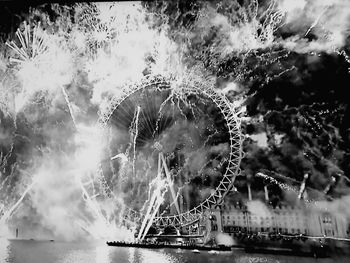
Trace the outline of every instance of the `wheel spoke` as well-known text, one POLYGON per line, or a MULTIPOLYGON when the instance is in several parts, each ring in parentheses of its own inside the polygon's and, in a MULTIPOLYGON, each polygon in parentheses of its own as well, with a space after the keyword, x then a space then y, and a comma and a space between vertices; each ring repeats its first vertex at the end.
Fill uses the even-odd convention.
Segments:
MULTIPOLYGON (((155 139, 151 135, 157 134, 156 139, 169 128, 173 127, 179 118, 186 121, 186 125, 190 122, 199 132, 199 138, 187 135, 185 143, 191 144, 182 147, 193 148, 194 151, 204 150, 206 146, 200 147, 195 145, 206 140, 209 135, 213 137, 206 141, 209 147, 222 142, 222 138, 229 138, 227 142, 230 151, 227 155, 227 158, 221 154, 211 158, 208 162, 217 159, 221 166, 225 162, 227 163, 220 182, 214 193, 187 212, 169 217, 159 216, 154 218, 154 223, 158 224, 163 223, 176 225, 181 224, 188 224, 198 219, 205 209, 213 205, 219 204, 233 186, 234 180, 240 172, 239 168, 242 155, 242 143, 243 137, 241 133, 239 119, 229 100, 223 95, 210 88, 195 87, 186 89, 186 94, 180 94, 183 96, 174 98, 175 101, 174 106, 168 96, 173 96, 170 90, 170 86, 166 80, 162 81, 158 79, 154 83, 151 78, 140 85, 130 86, 115 102, 108 112, 101 113, 109 118, 102 118, 101 122, 106 126, 110 125, 116 125, 127 132, 132 120, 136 107, 140 106, 140 119, 136 127, 139 133, 136 142, 136 148, 142 150, 144 146, 153 146, 155 139), (211 132, 202 122, 207 122, 210 116, 214 117, 217 111, 226 125, 211 132), (211 103, 217 110, 211 112, 209 110, 212 106, 207 103, 211 103), (183 98, 190 99, 189 96, 194 97, 191 101, 182 101, 183 98)), ((182 172, 179 159, 177 159, 178 171, 178 176, 187 175, 187 173, 182 172)), ((179 143, 176 137, 167 139, 176 144, 179 143)), ((180 129, 185 123, 178 123, 180 129)), ((221 120, 213 119, 214 124, 221 120)), ((141 214, 134 218, 142 218, 141 214)), ((202 169, 208 169, 206 164, 202 169)), ((192 180, 188 177, 185 181, 192 180)), ((139 214, 136 210, 132 212, 139 214)))

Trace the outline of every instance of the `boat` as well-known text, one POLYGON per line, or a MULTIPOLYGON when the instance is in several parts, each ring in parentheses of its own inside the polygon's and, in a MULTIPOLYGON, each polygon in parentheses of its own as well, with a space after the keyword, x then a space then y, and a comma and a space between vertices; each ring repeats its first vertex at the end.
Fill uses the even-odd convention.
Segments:
POLYGON ((210 254, 219 254, 219 252, 214 250, 211 250, 207 252, 210 254))
POLYGON ((195 253, 199 253, 201 252, 197 249, 193 249, 192 252, 195 253))
POLYGON ((225 246, 214 246, 194 245, 170 244, 168 243, 156 243, 150 242, 146 243, 128 242, 112 241, 110 242, 108 241, 106 242, 108 246, 127 247, 145 248, 156 249, 168 248, 177 249, 197 250, 200 251, 200 250, 211 251, 217 250, 218 251, 231 251, 231 247, 225 246))

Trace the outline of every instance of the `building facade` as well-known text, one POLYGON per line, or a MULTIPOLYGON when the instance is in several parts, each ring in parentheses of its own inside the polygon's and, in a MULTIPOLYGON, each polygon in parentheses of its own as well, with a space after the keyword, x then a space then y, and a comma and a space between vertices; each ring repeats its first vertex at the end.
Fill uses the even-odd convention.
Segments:
POLYGON ((286 206, 278 206, 274 208, 263 204, 265 209, 256 211, 249 209, 247 205, 238 204, 234 205, 224 203, 220 208, 212 209, 212 231, 216 231, 228 233, 229 235, 233 236, 237 233, 262 234, 266 235, 272 233, 277 234, 298 235, 302 234, 307 236, 345 238, 349 238, 349 222, 341 216, 313 208, 286 206))

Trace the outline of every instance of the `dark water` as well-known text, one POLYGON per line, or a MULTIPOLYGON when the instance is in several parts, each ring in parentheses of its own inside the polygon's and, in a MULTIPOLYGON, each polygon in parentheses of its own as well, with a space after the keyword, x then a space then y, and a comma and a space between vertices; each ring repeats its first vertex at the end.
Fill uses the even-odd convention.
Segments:
POLYGON ((317 259, 305 257, 282 256, 276 255, 248 254, 241 250, 235 250, 231 252, 221 252, 216 255, 212 255, 203 250, 200 254, 195 254, 190 251, 165 249, 160 250, 132 248, 110 247, 102 243, 97 244, 79 243, 50 242, 44 241, 10 241, 0 238, 0 263, 96 263, 164 263, 180 263, 184 262, 205 263, 213 262, 232 263, 262 263, 266 262, 285 263, 290 263, 294 262, 298 263, 311 262, 329 263, 330 262, 350 262, 350 258, 335 258, 317 259))

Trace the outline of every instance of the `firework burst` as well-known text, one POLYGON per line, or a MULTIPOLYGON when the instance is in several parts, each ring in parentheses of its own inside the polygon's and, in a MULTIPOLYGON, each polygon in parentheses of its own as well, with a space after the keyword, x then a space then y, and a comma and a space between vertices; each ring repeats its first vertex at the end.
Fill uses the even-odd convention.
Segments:
POLYGON ((6 42, 6 45, 10 47, 15 53, 15 57, 10 58, 10 61, 16 63, 21 64, 28 61, 31 61, 38 57, 46 51, 48 47, 46 43, 47 36, 42 29, 39 23, 32 28, 29 24, 25 22, 23 26, 23 30, 19 29, 17 30, 16 35, 19 41, 19 46, 14 41, 6 42))

